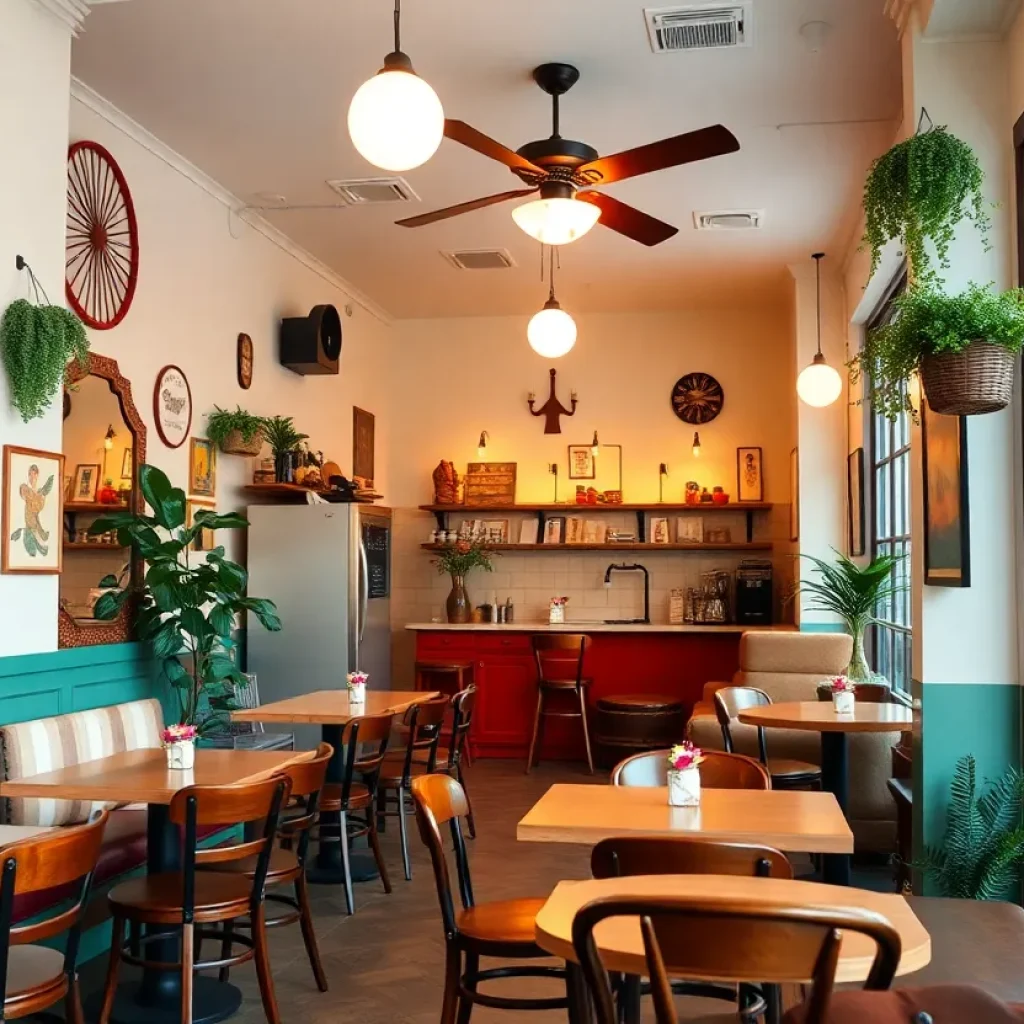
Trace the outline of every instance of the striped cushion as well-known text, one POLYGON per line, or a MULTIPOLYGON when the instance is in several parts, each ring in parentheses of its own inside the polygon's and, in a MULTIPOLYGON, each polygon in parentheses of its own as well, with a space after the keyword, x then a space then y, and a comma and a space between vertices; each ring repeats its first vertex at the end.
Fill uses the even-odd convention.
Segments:
MULTIPOLYGON (((56 770, 129 750, 160 747, 163 724, 161 704, 155 699, 146 699, 49 718, 8 725, 0 728, 0 747, 4 780, 12 780, 56 770)), ((54 826, 85 822, 94 810, 116 806, 108 803, 25 798, 4 801, 4 819, 8 824, 54 826)))

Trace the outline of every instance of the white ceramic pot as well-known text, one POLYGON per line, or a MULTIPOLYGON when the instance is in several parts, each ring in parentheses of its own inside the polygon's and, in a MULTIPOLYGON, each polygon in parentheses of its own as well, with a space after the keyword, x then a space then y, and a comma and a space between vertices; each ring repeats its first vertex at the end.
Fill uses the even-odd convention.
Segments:
POLYGON ((195 761, 195 744, 193 740, 184 740, 169 744, 165 747, 168 768, 175 770, 193 770, 195 761))
POLYGON ((366 682, 352 683, 348 684, 348 689, 349 699, 351 704, 361 704, 365 703, 366 689, 366 682))
POLYGON ((683 770, 669 769, 668 774, 668 801, 670 806, 690 807, 699 805, 701 788, 699 769, 695 767, 683 770))
POLYGON ((549 608, 549 624, 564 624, 565 620, 565 606, 562 604, 552 604, 549 608))
POLYGON ((855 695, 853 691, 833 691, 832 696, 834 711, 838 714, 853 714, 855 709, 855 695))

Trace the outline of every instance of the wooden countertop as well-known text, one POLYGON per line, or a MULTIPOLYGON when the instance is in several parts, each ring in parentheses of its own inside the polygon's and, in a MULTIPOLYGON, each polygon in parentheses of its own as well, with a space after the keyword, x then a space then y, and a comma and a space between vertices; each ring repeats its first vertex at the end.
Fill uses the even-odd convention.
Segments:
POLYGON ((595 620, 591 621, 571 621, 563 624, 553 625, 546 622, 484 623, 465 623, 416 622, 406 624, 404 628, 411 631, 474 632, 583 633, 714 634, 738 634, 750 631, 796 631, 794 625, 750 626, 735 624, 692 624, 676 625, 665 623, 612 623, 595 620))

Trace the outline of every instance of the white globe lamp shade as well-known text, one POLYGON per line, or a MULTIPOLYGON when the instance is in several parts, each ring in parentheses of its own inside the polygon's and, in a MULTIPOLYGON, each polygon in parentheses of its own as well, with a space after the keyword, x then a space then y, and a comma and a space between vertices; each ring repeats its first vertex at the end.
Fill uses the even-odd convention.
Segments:
POLYGON ((546 245, 563 245, 579 239, 593 228, 600 216, 600 209, 592 204, 571 198, 549 198, 531 201, 513 209, 512 216, 518 226, 528 235, 546 245))
POLYGON ((444 113, 440 100, 432 87, 410 69, 391 68, 386 65, 383 70, 363 84, 354 95, 348 111, 348 130, 355 148, 370 163, 385 170, 401 172, 423 165, 437 150, 444 135, 444 113))
POLYGON ((577 337, 577 327, 572 317, 562 309, 556 301, 552 299, 545 303, 544 308, 533 316, 528 324, 527 333, 529 344, 534 351, 546 358, 555 358, 565 355, 573 348, 577 337))
POLYGON ((797 391, 800 399, 808 405, 819 408, 826 407, 832 404, 840 397, 843 385, 841 376, 836 369, 828 365, 822 354, 818 353, 811 364, 802 370, 797 379, 797 391))

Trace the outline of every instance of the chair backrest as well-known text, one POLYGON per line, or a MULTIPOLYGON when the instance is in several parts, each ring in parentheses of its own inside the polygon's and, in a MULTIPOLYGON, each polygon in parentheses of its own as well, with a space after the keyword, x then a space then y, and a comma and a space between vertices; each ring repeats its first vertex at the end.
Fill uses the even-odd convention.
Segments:
POLYGON ((591 870, 595 879, 646 874, 705 874, 792 878, 792 867, 785 855, 773 848, 746 844, 704 841, 672 836, 622 836, 602 840, 592 849, 591 870))
POLYGON ((448 763, 450 767, 455 767, 461 763, 463 753, 468 742, 477 692, 475 684, 469 684, 451 698, 453 717, 448 763))
MULTIPOLYGON (((771 781, 767 771, 754 759, 741 755, 707 750, 703 751, 704 760, 699 769, 702 787, 713 789, 771 789, 771 781)), ((626 758, 613 769, 611 779, 613 785, 647 787, 667 785, 667 761, 669 749, 645 752, 626 758)))
POLYGON ((414 704, 407 709, 403 717, 403 723, 409 728, 407 745, 404 753, 402 778, 404 787, 408 788, 411 780, 414 765, 424 767, 427 772, 433 772, 436 766, 437 752, 444 720, 451 703, 449 697, 443 695, 427 701, 414 704))
POLYGON ((445 774, 420 775, 412 780, 411 786, 418 829, 422 840, 431 857, 445 934, 454 935, 458 932, 447 862, 440 827, 447 822, 452 836, 461 901, 464 908, 472 907, 474 903, 466 848, 461 826, 461 818, 469 813, 469 805, 463 789, 456 780, 445 774))
POLYGON ((329 743, 320 742, 313 758, 290 766, 285 771, 291 782, 290 796, 303 798, 303 814, 282 819, 278 830, 281 836, 293 841, 297 835, 296 854, 300 864, 305 862, 311 830, 317 819, 319 797, 325 783, 327 768, 335 750, 329 743))
MULTIPOLYGON (((235 685, 233 693, 234 700, 240 709, 253 710, 260 708, 260 702, 257 677, 255 673, 243 673, 246 680, 245 685, 235 685)), ((242 722, 232 720, 228 725, 228 731, 231 736, 240 735, 263 734, 265 730, 265 724, 258 722, 242 722)))
POLYGON ((342 809, 347 810, 356 773, 360 774, 362 783, 368 787, 372 795, 376 792, 382 764, 387 750, 395 715, 390 713, 351 719, 344 727, 341 741, 345 751, 345 758, 341 790, 342 809))
POLYGON ((582 683, 585 652, 592 641, 584 634, 545 633, 532 635, 531 639, 539 681, 547 679, 560 681, 573 680, 578 686, 582 683))
MULTIPOLYGON (((757 903, 747 899, 728 900, 714 897, 641 896, 625 898, 614 897, 595 900, 577 912, 572 928, 574 948, 596 1008, 599 1024, 616 1024, 616 1013, 607 977, 594 936, 594 929, 609 918, 640 918, 658 1024, 676 1024, 668 977, 800 984, 812 981, 806 1024, 822 1024, 827 1012, 843 931, 860 932, 875 940, 876 952, 865 988, 875 990, 889 988, 899 962, 902 947, 899 934, 883 916, 857 908, 824 908, 757 903)), ((624 927, 636 926, 623 920, 624 927)))
MULTIPOLYGON (((731 732, 731 723, 742 711, 750 708, 771 705, 773 700, 764 690, 750 686, 727 686, 716 691, 714 697, 716 716, 722 731, 723 741, 726 752, 733 752, 733 744, 731 732)), ((763 728, 759 727, 757 732, 759 748, 762 761, 767 761, 763 728)))

